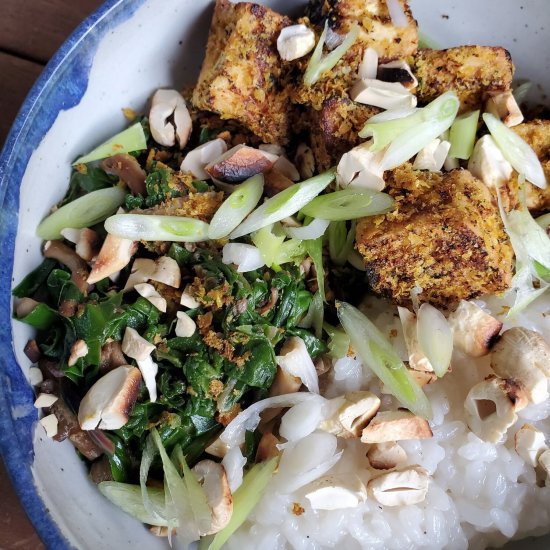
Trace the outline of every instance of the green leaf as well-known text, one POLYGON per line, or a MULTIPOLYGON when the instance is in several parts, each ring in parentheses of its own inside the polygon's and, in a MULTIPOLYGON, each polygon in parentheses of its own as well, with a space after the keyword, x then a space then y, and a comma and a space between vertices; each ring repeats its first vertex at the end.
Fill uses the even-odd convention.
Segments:
POLYGON ((51 308, 46 303, 39 303, 32 311, 25 316, 17 319, 39 330, 47 330, 57 321, 61 318, 61 317, 57 311, 51 308))
POLYGON ((25 277, 12 291, 13 296, 20 298, 27 297, 31 297, 40 289, 47 279, 50 274, 57 264, 57 262, 50 258, 46 258, 42 263, 25 277))
POLYGON ((312 259, 316 270, 318 290, 323 302, 326 302, 325 289, 325 275, 323 261, 323 239, 321 238, 304 242, 307 252, 312 259))
POLYGON ((456 158, 465 160, 469 159, 473 151, 479 118, 480 110, 474 111, 457 117, 450 128, 450 136, 449 138, 451 145, 449 152, 449 156, 456 158))

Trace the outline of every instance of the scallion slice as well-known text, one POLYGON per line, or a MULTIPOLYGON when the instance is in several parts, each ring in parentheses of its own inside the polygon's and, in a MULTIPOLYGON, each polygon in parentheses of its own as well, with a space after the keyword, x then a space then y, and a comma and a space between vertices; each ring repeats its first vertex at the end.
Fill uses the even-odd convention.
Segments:
POLYGON ((61 239, 61 230, 68 228, 72 228, 79 229, 89 227, 102 221, 115 212, 119 206, 123 203, 126 195, 125 191, 119 187, 114 187, 94 191, 83 196, 61 207, 44 219, 39 225, 36 231, 37 236, 45 240, 61 239))
POLYGON ((329 252, 331 260, 338 265, 344 265, 346 262, 350 252, 352 252, 356 229, 355 222, 352 222, 349 233, 347 229, 346 222, 342 221, 338 221, 336 222, 331 222, 328 232, 329 252))
POLYGON ((531 81, 526 81, 513 89, 513 95, 518 105, 524 102, 533 84, 531 81))
POLYGON ((335 178, 336 172, 335 168, 324 173, 313 177, 298 184, 293 185, 269 199, 252 212, 249 217, 234 230, 230 235, 231 240, 251 233, 281 220, 294 214, 306 205, 315 197, 324 190, 327 185, 335 178))
POLYGON ((370 118, 358 134, 363 138, 373 137, 373 141, 370 151, 375 152, 379 151, 384 148, 404 132, 419 125, 422 121, 422 109, 416 109, 396 112, 386 111, 370 118), (383 119, 380 115, 386 115, 383 119), (385 113, 392 113, 387 115, 385 113))
POLYGON ((394 200, 388 195, 384 193, 369 189, 348 188, 343 190, 337 191, 316 197, 308 204, 302 208, 302 212, 307 215, 332 221, 339 221, 350 220, 373 215, 382 214, 392 210, 394 206, 394 200))
POLYGON ((383 383, 387 389, 406 407, 416 414, 426 418, 431 418, 431 407, 429 401, 423 391, 412 377, 397 353, 383 335, 369 319, 356 308, 344 302, 337 302, 337 313, 343 328, 349 337, 353 348, 359 356, 364 365, 368 366, 383 383))
POLYGON ((138 214, 117 214, 105 220, 105 228, 107 232, 118 237, 134 240, 151 241, 196 242, 208 240, 208 224, 197 219, 184 217, 138 214))
POLYGON ((323 240, 320 236, 320 238, 313 240, 304 241, 306 251, 311 258, 314 264, 316 270, 318 291, 323 302, 326 302, 325 289, 325 274, 323 260, 323 240))
POLYGON ((285 233, 290 237, 301 240, 307 240, 316 239, 323 236, 330 223, 328 220, 318 218, 314 218, 308 225, 304 225, 301 227, 288 227, 284 229, 285 233))
POLYGON ((274 230, 275 228, 274 223, 259 230, 252 235, 251 239, 254 244, 259 250, 266 265, 269 267, 277 263, 276 261, 279 250, 285 239, 284 234, 276 234, 274 230))
POLYGON ((264 182, 263 174, 257 174, 239 185, 221 205, 212 218, 208 232, 209 239, 220 239, 230 234, 256 206, 262 197, 264 182))
POLYGON ((112 137, 94 149, 89 153, 79 158, 73 162, 73 166, 79 164, 83 164, 113 156, 117 154, 126 153, 143 150, 147 148, 146 138, 141 123, 137 123, 112 137))
POLYGON ((466 160, 469 159, 473 151, 479 118, 480 111, 478 110, 457 117, 450 128, 450 138, 451 147, 448 155, 454 158, 466 160))
POLYGON ((541 164, 537 156, 531 147, 518 135, 490 113, 483 113, 483 119, 497 145, 505 158, 519 174, 523 175, 527 181, 544 190, 547 186, 545 175, 541 164))
POLYGON ((432 366, 435 373, 438 377, 442 377, 447 371, 450 365, 453 349, 453 333, 445 317, 441 312, 431 305, 427 303, 423 303, 420 307, 417 314, 417 336, 418 342, 422 351, 426 356, 432 366))
POLYGON ((335 49, 323 57, 322 53, 328 30, 328 20, 317 44, 310 58, 308 65, 304 74, 304 84, 311 87, 326 72, 332 69, 345 54, 348 50, 355 42, 359 34, 359 27, 355 24, 347 34, 343 42, 335 49))

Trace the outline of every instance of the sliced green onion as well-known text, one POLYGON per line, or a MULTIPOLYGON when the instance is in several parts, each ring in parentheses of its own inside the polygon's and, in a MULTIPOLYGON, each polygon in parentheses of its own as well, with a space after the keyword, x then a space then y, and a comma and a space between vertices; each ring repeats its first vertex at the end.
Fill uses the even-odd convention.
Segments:
POLYGON ((329 336, 328 345, 330 355, 335 359, 346 357, 349 351, 350 343, 350 339, 344 330, 332 326, 325 322, 322 327, 329 336))
POLYGON ((354 220, 348 233, 346 222, 342 221, 338 221, 336 222, 331 222, 328 232, 329 252, 331 260, 338 265, 344 265, 346 262, 350 252, 352 251, 355 238, 356 225, 354 220))
POLYGON ((230 234, 256 206, 262 197, 264 182, 263 174, 257 174, 238 186, 235 190, 222 204, 211 219, 208 235, 209 239, 220 239, 230 234))
POLYGON ((384 336, 368 318, 356 308, 344 302, 337 302, 337 313, 343 328, 350 338, 351 344, 363 363, 370 368, 392 394, 406 407, 414 413, 425 418, 431 418, 431 407, 429 401, 423 391, 412 377, 396 352, 384 336))
POLYGON ((87 154, 79 158, 73 162, 73 166, 79 164, 83 164, 113 156, 117 154, 139 151, 143 150, 147 148, 146 138, 141 123, 136 123, 125 130, 117 134, 100 145, 87 154))
MULTIPOLYGON (((143 503, 141 490, 141 486, 111 481, 105 481, 98 484, 98 488, 103 495, 114 504, 131 516, 146 524, 157 526, 168 526, 167 520, 156 514, 149 513, 145 508, 143 503)), ((162 489, 150 487, 146 489, 149 499, 157 509, 163 509, 165 497, 162 489)))
POLYGON ((340 221, 351 220, 363 217, 381 214, 391 211, 393 209, 395 201, 388 194, 369 189, 349 188, 342 190, 333 192, 317 197, 304 207, 302 208, 302 212, 307 215, 332 221, 340 221))
POLYGON ((139 475, 140 487, 142 498, 143 507, 150 516, 157 517, 157 522, 164 518, 168 519, 168 513, 164 504, 159 506, 151 500, 148 489, 146 485, 150 468, 157 454, 156 446, 151 437, 147 437, 142 453, 139 475))
POLYGON ((542 189, 546 189, 547 183, 542 166, 537 156, 531 147, 518 135, 490 113, 483 113, 483 119, 497 145, 505 158, 519 174, 523 174, 526 180, 538 187, 542 189))
POLYGON ((373 143, 370 149, 373 153, 382 150, 404 132, 419 125, 422 121, 422 109, 415 109, 411 111, 399 111, 402 115, 395 118, 393 111, 386 111, 381 114, 391 113, 382 118, 378 114, 370 118, 358 134, 362 138, 373 137, 373 143))
POLYGON ((123 203, 126 195, 125 191, 119 187, 101 189, 87 194, 61 207, 44 219, 39 225, 36 231, 37 236, 45 240, 61 239, 61 230, 68 228, 72 228, 79 229, 89 227, 102 221, 115 212, 119 206, 123 203))
POLYGON ((417 314, 417 337, 420 348, 432 366, 435 373, 438 377, 442 377, 447 371, 450 365, 453 349, 453 334, 448 322, 444 315, 434 307, 427 303, 423 303, 420 307, 417 314))
POLYGON ((105 220, 105 228, 107 232, 118 237, 134 240, 153 241, 190 242, 208 241, 208 224, 197 219, 184 217, 140 214, 117 214, 105 220))
POLYGON ((324 308, 323 299, 320 292, 318 290, 314 295, 308 311, 308 317, 311 313, 311 325, 314 329, 316 337, 321 339, 322 335, 324 316, 324 308))
POLYGON ((359 34, 359 28, 356 24, 350 30, 341 44, 330 53, 323 57, 322 53, 328 30, 328 20, 327 22, 317 44, 310 58, 308 65, 304 74, 304 85, 310 86, 317 82, 322 75, 333 68, 355 42, 359 34))
POLYGON ((251 213, 249 217, 234 230, 230 235, 231 240, 251 233, 271 224, 293 215, 307 204, 315 197, 324 190, 326 186, 334 180, 336 173, 335 168, 331 170, 289 187, 268 200, 251 213))
POLYGON ((477 110, 470 113, 458 116, 453 123, 450 129, 450 139, 451 147, 449 151, 449 156, 456 158, 465 160, 469 159, 473 151, 479 118, 480 111, 477 110))
POLYGON ((280 234, 278 235, 274 233, 274 224, 264 227, 256 232, 251 237, 251 239, 254 244, 260 251, 262 258, 267 266, 270 267, 277 263, 276 260, 279 250, 285 238, 284 234, 280 234))
POLYGON ((286 263, 297 263, 302 261, 306 254, 305 242, 297 239, 289 239, 282 243, 275 257, 275 265, 282 265, 286 263))
POLYGON ((513 95, 518 105, 521 105, 525 100, 533 84, 531 81, 526 81, 521 84, 513 90, 513 95))
POLYGON ((543 215, 536 218, 535 221, 547 232, 550 225, 550 213, 548 213, 543 215))
POLYGON ((307 252, 314 264, 317 277, 318 292, 319 292, 323 302, 326 302, 325 289, 325 280, 324 282, 325 275, 323 261, 323 242, 322 237, 314 240, 303 241, 307 252))
POLYGON ((452 125, 460 106, 460 102, 455 92, 447 92, 427 105, 420 113, 424 121, 417 125, 406 130, 394 139, 385 153, 381 163, 381 169, 386 170, 393 169, 407 161, 444 132, 452 125))
POLYGON ((278 456, 265 462, 254 465, 244 477, 243 482, 233 495, 233 513, 227 526, 216 534, 211 536, 202 538, 199 546, 199 550, 220 550, 235 531, 244 523, 263 495, 267 486, 273 475, 278 463, 278 456))
POLYGON ((293 238, 301 240, 309 240, 316 239, 323 236, 330 223, 328 220, 318 218, 314 218, 308 225, 304 225, 301 227, 286 227, 284 230, 287 235, 293 238))

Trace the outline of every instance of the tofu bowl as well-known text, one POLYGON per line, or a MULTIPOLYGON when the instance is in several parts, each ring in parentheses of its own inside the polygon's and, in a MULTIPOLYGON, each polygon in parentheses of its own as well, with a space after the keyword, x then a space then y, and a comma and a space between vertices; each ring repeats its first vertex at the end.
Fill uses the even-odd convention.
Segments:
MULTIPOLYGON (((152 535, 144 525, 107 500, 88 476, 88 470, 68 439, 60 444, 48 437, 34 405, 36 397, 30 382, 37 373, 24 349, 36 330, 14 319, 13 287, 42 261, 42 241, 36 234, 37 225, 67 193, 73 160, 127 127, 129 112, 149 114, 151 96, 159 89, 181 90, 195 84, 203 62, 214 5, 210 0, 109 0, 77 28, 44 70, 22 107, 0 155, 0 250, 0 309, 3 321, 0 326, 0 448, 21 501, 48 550, 83 549, 168 548, 167 538, 152 535)), ((303 492, 276 493, 256 504, 250 520, 227 541, 227 548, 432 548, 461 548, 499 546, 521 534, 537 536, 550 531, 550 487, 537 487, 533 471, 510 448, 497 457, 495 446, 465 431, 465 425, 448 411, 463 406, 464 395, 453 399, 454 371, 448 381, 441 380, 442 393, 427 389, 434 410, 430 432, 436 439, 425 444, 413 439, 401 445, 411 461, 414 457, 433 478, 427 500, 398 508, 371 495, 389 490, 373 484, 362 508, 311 508, 314 497, 306 499, 303 492), (475 452, 478 459, 470 460, 468 454, 475 452)), ((409 4, 424 39, 442 49, 465 45, 501 46, 510 52, 515 66, 514 82, 531 81, 533 85, 524 99, 530 105, 549 103, 545 92, 550 89, 550 11, 545 0, 440 0, 410 0, 409 4)), ((522 324, 539 332, 550 342, 549 299, 544 294, 522 324)), ((273 144, 283 126, 276 120, 252 112, 248 127, 273 144)), ((486 357, 468 371, 469 358, 460 352, 452 370, 462 373, 460 381, 474 385, 483 371, 489 373, 486 357)), ((342 362, 330 399, 357 389, 351 381, 357 375, 357 364, 342 362)), ((355 450, 331 474, 339 477, 360 468, 366 452, 358 448, 359 440, 345 443, 355 450)), ((550 430, 550 406, 526 407, 516 427, 538 422, 550 430)), ((293 0, 258 1, 292 18, 301 16, 306 2, 293 0)), ((369 311, 377 311, 377 320, 391 332, 396 322, 396 311, 377 302, 369 311)), ((550 538, 546 535, 539 538, 507 543, 507 548, 549 548, 550 538)), ((476 57, 475 65, 498 67, 502 60, 494 54, 476 57)), ((493 311, 510 304, 488 299, 483 303, 493 311)), ((438 70, 442 74, 457 60, 447 59, 438 70)), ((453 182, 467 191, 469 183, 453 182)), ((416 484, 416 478, 398 482, 416 484)), ((485 393, 475 399, 488 401, 485 393)), ((515 324, 504 321, 505 330, 515 324)), ((282 103, 281 112, 290 104, 282 103)))

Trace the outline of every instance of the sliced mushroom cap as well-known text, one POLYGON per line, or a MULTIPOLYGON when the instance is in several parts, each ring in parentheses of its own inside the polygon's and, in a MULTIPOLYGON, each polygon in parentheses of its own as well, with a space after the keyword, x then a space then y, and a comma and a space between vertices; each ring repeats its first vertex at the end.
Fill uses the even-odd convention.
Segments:
POLYGON ((393 442, 377 443, 372 445, 367 452, 367 457, 372 468, 379 470, 390 470, 396 468, 407 460, 407 456, 405 451, 397 442, 393 442))
POLYGON ((167 303, 166 299, 162 297, 152 285, 148 283, 139 283, 135 284, 134 288, 138 294, 146 299, 157 308, 160 312, 166 312, 167 308, 167 303))
POLYGON ((88 262, 92 260, 98 253, 100 249, 100 244, 101 244, 99 236, 94 230, 87 228, 79 229, 65 228, 60 233, 64 238, 76 245, 75 248, 75 253, 83 259, 88 262))
POLYGON ((275 162, 273 166, 274 169, 287 178, 294 182, 300 181, 300 174, 298 170, 294 164, 284 156, 279 156, 275 162))
POLYGON ((519 456, 523 458, 527 464, 536 467, 538 463, 539 456, 548 448, 546 444, 544 433, 533 426, 529 424, 524 424, 518 431, 515 436, 515 449, 519 456))
POLYGON ((494 190, 498 189, 507 184, 511 177, 513 170, 512 166, 505 158, 491 136, 488 134, 479 139, 476 143, 473 151, 468 163, 468 169, 474 176, 482 181, 489 189, 494 190))
POLYGON ((497 443, 503 440, 508 428, 517 421, 516 409, 517 399, 516 387, 510 387, 507 381, 491 376, 471 388, 465 400, 465 406, 467 422, 470 430, 483 440, 493 443, 497 443))
POLYGON ((433 434, 428 421, 408 411, 402 410, 392 411, 379 412, 362 432, 361 441, 365 443, 377 443, 393 441, 422 439, 431 438, 433 434))
POLYGON ((88 267, 85 261, 71 248, 59 241, 47 241, 44 246, 43 251, 44 257, 55 259, 70 269, 72 276, 72 280, 83 295, 87 292, 88 267))
POLYGON ((306 487, 306 497, 310 502, 312 508, 319 510, 333 510, 357 507, 360 502, 364 502, 367 497, 367 492, 365 486, 357 475, 353 474, 343 474, 339 475, 331 475, 325 476, 315 481, 306 487))
POLYGON ((493 114, 496 118, 501 120, 506 126, 511 127, 515 126, 523 122, 524 117, 518 104, 512 92, 510 91, 506 91, 504 92, 492 93, 488 99, 485 106, 485 110, 489 113, 493 114))
POLYGON ((207 535, 216 533, 223 529, 230 521, 233 511, 233 498, 229 486, 225 470, 222 465, 210 460, 202 460, 194 466, 193 471, 201 483, 207 498, 207 501, 212 511, 212 522, 210 528, 205 532, 200 535, 207 535))
POLYGON ((255 457, 255 462, 258 463, 263 462, 280 455, 281 451, 279 450, 278 446, 281 442, 273 433, 269 432, 263 434, 258 445, 255 457))
POLYGON ((145 180, 147 175, 145 171, 134 156, 125 153, 115 155, 105 159, 101 162, 101 166, 106 173, 114 175, 120 178, 128 187, 134 195, 140 194, 144 195, 146 191, 145 180))
POLYGON ((141 378, 140 372, 137 368, 129 366, 121 366, 108 373, 97 380, 88 391, 80 403, 78 414, 78 419, 80 426, 83 430, 93 430, 97 428, 110 430, 119 429, 128 422, 129 415, 138 397, 141 378))
POLYGON ((416 465, 404 469, 383 474, 368 481, 368 488, 369 496, 371 496, 381 504, 385 506, 399 506, 417 504, 425 499, 428 489, 430 479, 427 471, 421 467, 416 465))
POLYGON ((180 170, 185 173, 189 172, 195 177, 199 179, 206 180, 210 179, 210 174, 206 172, 205 167, 216 160, 222 155, 227 152, 227 145, 224 139, 218 138, 207 142, 194 149, 187 154, 181 163, 180 170))
POLYGON ((239 183, 259 173, 265 172, 273 167, 274 161, 267 158, 265 151, 261 151, 257 149, 242 144, 234 147, 207 165, 205 169, 211 177, 229 183, 239 183))
POLYGON ((270 169, 264 173, 264 190, 265 194, 271 197, 290 187, 294 185, 294 182, 276 169, 270 169))
POLYGON ((95 283, 118 272, 129 264, 133 255, 137 252, 138 243, 128 239, 118 237, 108 234, 103 244, 89 276, 87 282, 91 284, 95 283))
POLYGON ((406 109, 416 107, 417 99, 406 87, 397 82, 385 82, 380 80, 370 79, 361 79, 354 84, 350 91, 350 96, 352 100, 362 104, 369 105, 386 109, 406 109))
POLYGON ((302 24, 297 24, 285 27, 281 30, 277 40, 277 49, 281 59, 288 61, 292 61, 300 58, 308 54, 315 46, 316 41, 314 31, 302 24))
POLYGON ((315 161, 312 149, 304 143, 300 143, 297 148, 294 160, 297 168, 299 172, 302 179, 306 179, 310 178, 314 175, 315 171, 315 161))
POLYGON ((278 366, 274 380, 270 388, 269 393, 269 397, 298 392, 302 384, 302 382, 300 378, 289 373, 278 366))
POLYGON ((190 136, 192 128, 192 121, 184 99, 179 92, 172 90, 157 90, 153 96, 149 118, 149 123, 152 137, 158 143, 165 146, 170 147, 175 145, 176 140, 181 150, 185 147, 190 136))
POLYGON ((385 82, 394 82, 399 83, 409 90, 413 89, 418 85, 418 81, 414 75, 410 66, 406 61, 401 60, 397 60, 388 63, 382 64, 378 67, 377 78, 385 82))
MULTIPOLYGON (((34 310, 34 309, 41 303, 31 298, 26 297, 17 300, 15 308, 16 318, 23 318, 34 310)), ((35 359, 37 360, 33 362, 35 362, 39 359, 35 359)))
POLYGON ((527 397, 532 403, 540 403, 548 398, 548 378, 550 378, 550 347, 539 333, 524 328, 514 327, 504 332, 498 342, 494 345, 491 355, 491 367, 496 374, 502 378, 513 380, 524 389, 527 397))
POLYGON ((480 357, 488 354, 492 346, 497 339, 502 327, 502 323, 484 311, 477 305, 468 301, 462 300, 456 310, 448 316, 448 322, 453 332, 453 338, 454 346, 466 354, 472 357, 480 357))

